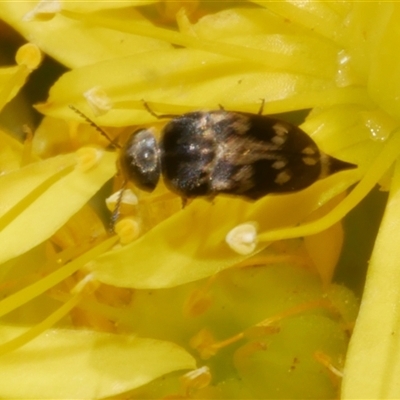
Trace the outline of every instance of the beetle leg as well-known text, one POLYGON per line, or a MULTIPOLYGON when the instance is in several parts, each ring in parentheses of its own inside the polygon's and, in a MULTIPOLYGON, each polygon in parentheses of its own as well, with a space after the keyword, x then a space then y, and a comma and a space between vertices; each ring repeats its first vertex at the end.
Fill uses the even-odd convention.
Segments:
POLYGON ((264 108, 265 103, 265 99, 263 99, 265 98, 261 99, 261 104, 260 108, 258 112, 258 115, 262 115, 264 108))

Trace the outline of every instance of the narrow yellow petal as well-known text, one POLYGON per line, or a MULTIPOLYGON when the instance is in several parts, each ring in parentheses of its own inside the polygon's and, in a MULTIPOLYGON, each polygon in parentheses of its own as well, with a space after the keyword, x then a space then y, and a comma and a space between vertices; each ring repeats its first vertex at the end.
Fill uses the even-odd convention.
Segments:
POLYGON ((397 239, 400 228, 400 165, 397 161, 389 199, 370 261, 366 284, 358 317, 348 353, 342 391, 343 399, 363 398, 378 399, 391 399, 400 398, 400 382, 398 378, 400 374, 399 341, 400 314, 398 305, 400 304, 400 248, 397 239))
MULTIPOLYGON (((41 192, 31 192, 30 197, 34 194, 39 197, 28 198, 28 205, 23 201, 17 204, 15 202, 18 196, 23 200, 23 194, 35 187, 37 180, 42 180, 46 174, 51 177, 57 170, 49 170, 46 161, 38 163, 38 167, 43 169, 43 175, 36 175, 33 168, 26 167, 32 175, 28 176, 18 170, 11 178, 6 174, 3 178, 9 182, 10 192, 4 191, 15 201, 11 204, 14 208, 3 219, 3 223, 6 225, 0 233, 1 252, 0 253, 0 263, 17 256, 28 250, 51 236, 99 190, 103 184, 115 174, 115 153, 104 153, 97 166, 88 171, 83 171, 78 168, 64 176, 56 176, 57 181, 44 183, 43 187, 39 187, 41 192), (19 189, 15 175, 21 176, 20 181, 25 183, 23 190, 19 189), (42 163, 46 163, 46 167, 42 167, 42 163)), ((70 156, 59 156, 63 161, 67 160, 72 161, 70 156)), ((49 159, 50 163, 55 159, 49 159)), ((5 203, 7 207, 11 205, 5 203)))
POLYGON ((14 310, 29 301, 42 294, 64 280, 71 275, 83 267, 94 258, 105 251, 106 251, 116 242, 116 238, 112 237, 102 242, 74 260, 69 263, 69 257, 71 257, 71 251, 60 252, 57 254, 58 260, 48 265, 49 269, 53 269, 59 266, 59 264, 64 262, 66 264, 43 278, 36 281, 30 285, 8 296, 0 302, 0 317, 14 310))
POLYGON ((64 9, 71 10, 79 12, 93 12, 103 10, 109 10, 117 8, 121 8, 136 7, 156 3, 160 2, 160 0, 128 0, 120 1, 98 0, 87 0, 83 2, 80 0, 60 0, 61 8, 64 9))
POLYGON ((290 21, 296 23, 320 34, 334 41, 338 41, 344 28, 343 21, 335 10, 329 6, 329 2, 303 1, 298 1, 286 0, 282 1, 266 0, 252 0, 253 2, 265 7, 281 16, 285 17, 290 21))
POLYGON ((400 67, 400 56, 398 51, 398 44, 400 40, 400 34, 397 28, 397 22, 400 17, 400 8, 392 3, 384 3, 379 7, 380 17, 379 23, 381 30, 378 37, 380 41, 377 44, 375 50, 371 55, 371 67, 368 83, 371 98, 384 110, 397 119, 400 119, 400 81, 396 72, 400 67))
POLYGON ((76 156, 73 154, 59 156, 46 160, 30 164, 22 168, 3 175, 0 178, 1 191, 3 201, 1 202, 0 215, 2 217, 37 188, 43 185, 56 174, 64 171, 74 165, 76 161, 76 156))
MULTIPOLYGON (((4 174, 19 168, 21 164, 21 158, 23 150, 23 145, 18 141, 4 131, 5 130, 0 129, 0 170, 2 174, 4 174)), ((1 216, 1 210, 0 213, 1 216)))

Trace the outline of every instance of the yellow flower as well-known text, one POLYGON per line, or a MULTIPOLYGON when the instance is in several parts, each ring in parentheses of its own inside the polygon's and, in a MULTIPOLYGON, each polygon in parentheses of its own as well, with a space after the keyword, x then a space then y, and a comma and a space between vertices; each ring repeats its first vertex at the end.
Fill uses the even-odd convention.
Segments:
MULTIPOLYGON (((2 324, 1 397, 98 398, 126 393, 133 398, 189 397, 206 398, 337 398, 343 374, 342 398, 380 398, 400 396, 396 378, 397 298, 398 289, 396 248, 398 167, 391 171, 400 149, 397 71, 398 20, 400 7, 393 3, 255 1, 239 7, 236 3, 131 1, 119 2, 84 2, 45 0, 38 2, 0 2, 0 16, 43 51, 70 68, 52 87, 46 102, 35 106, 45 116, 33 139, 20 146, 3 134, 0 140, 13 151, 0 152, 2 205, 1 209, 0 256, 5 299, 0 304, 1 316, 13 311, 2 324), (211 203, 198 198, 182 210, 179 199, 161 185, 150 195, 133 188, 129 201, 122 198, 121 213, 131 216, 120 232, 128 232, 131 243, 122 246, 106 234, 107 217, 85 205, 115 173, 116 153, 104 150, 108 144, 91 126, 77 126, 83 119, 71 110, 71 105, 105 128, 112 138, 128 136, 136 125, 163 127, 143 106, 143 98, 157 114, 178 114, 198 109, 224 108, 255 113, 265 98, 265 114, 312 109, 301 126, 326 153, 359 165, 357 169, 334 175, 298 193, 266 197, 252 204, 239 198, 218 197, 211 203), (357 304, 351 291, 330 282, 344 240, 340 220, 379 183, 387 182, 391 193, 371 260, 369 276, 345 366, 344 359, 357 304), (32 371, 25 383, 18 378, 26 368, 32 371), (85 325, 86 332, 71 328, 85 325), (21 166, 15 160, 26 160, 21 166)), ((0 105, 4 105, 22 85, 22 79, 1 82, 0 105)))

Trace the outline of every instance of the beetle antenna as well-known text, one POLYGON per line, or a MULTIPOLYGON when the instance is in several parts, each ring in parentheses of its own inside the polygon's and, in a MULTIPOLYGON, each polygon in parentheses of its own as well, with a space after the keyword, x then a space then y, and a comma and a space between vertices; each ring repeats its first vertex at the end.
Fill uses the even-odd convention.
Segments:
POLYGON ((112 139, 110 137, 106 132, 102 129, 92 120, 88 117, 82 112, 74 106, 73 105, 69 105, 70 110, 71 109, 80 116, 94 128, 114 146, 117 148, 121 148, 121 146, 116 142, 112 139))

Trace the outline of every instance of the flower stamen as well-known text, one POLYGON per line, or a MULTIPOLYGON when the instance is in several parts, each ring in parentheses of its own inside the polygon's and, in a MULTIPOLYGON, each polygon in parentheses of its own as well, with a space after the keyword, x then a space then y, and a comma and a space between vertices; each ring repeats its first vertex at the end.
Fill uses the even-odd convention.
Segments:
POLYGON ((86 91, 83 95, 86 99, 91 109, 96 117, 103 115, 110 111, 112 107, 112 102, 104 89, 99 86, 96 86, 86 91))
POLYGON ((97 148, 91 147, 83 147, 77 150, 78 162, 77 166, 81 171, 85 172, 91 169, 98 164, 102 157, 104 153, 103 151, 97 148))
POLYGON ((58 0, 42 0, 34 7, 35 8, 24 15, 23 20, 27 22, 32 21, 41 16, 45 15, 50 17, 59 12, 62 10, 61 2, 58 0))
POLYGON ((210 384, 212 377, 209 367, 204 366, 189 372, 183 375, 180 379, 182 385, 187 395, 194 390, 202 389, 206 387, 210 384))
POLYGON ((134 218, 125 218, 120 220, 115 224, 114 229, 115 233, 117 234, 120 239, 120 244, 127 244, 134 241, 139 237, 141 232, 140 225, 139 221, 134 218))
POLYGON ((230 231, 226 236, 225 240, 229 247, 233 250, 239 254, 245 255, 250 254, 255 250, 257 243, 257 227, 256 223, 252 222, 248 222, 237 226, 230 231))

